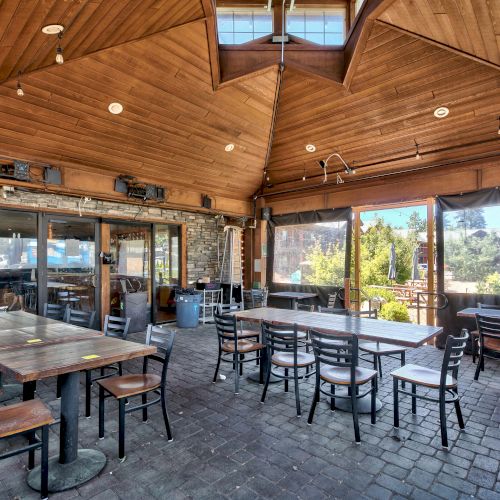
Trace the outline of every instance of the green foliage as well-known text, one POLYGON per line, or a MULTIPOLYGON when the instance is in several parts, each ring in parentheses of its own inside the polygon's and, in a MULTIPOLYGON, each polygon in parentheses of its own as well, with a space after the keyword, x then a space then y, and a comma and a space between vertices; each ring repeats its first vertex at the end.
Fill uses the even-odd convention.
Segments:
POLYGON ((310 283, 317 285, 342 285, 345 272, 345 251, 337 244, 329 244, 325 251, 318 241, 309 251, 306 256, 311 272, 305 275, 305 279, 310 283))
POLYGON ((391 302, 396 301, 396 296, 391 290, 371 287, 368 287, 362 291, 367 295, 369 299, 376 299, 374 298, 382 299, 386 302, 391 302))
POLYGON ((408 220, 408 229, 416 233, 426 231, 427 227, 427 223, 425 219, 421 218, 418 212, 414 211, 410 216, 408 220))
POLYGON ((455 216, 456 227, 464 229, 474 229, 472 230, 482 229, 486 227, 486 222, 484 216, 484 210, 480 208, 475 209, 469 209, 458 212, 455 216))
POLYGON ((410 320, 408 309, 406 304, 398 302, 389 302, 382 305, 379 315, 380 318, 392 321, 403 322, 409 322, 410 320))
POLYGON ((496 272, 487 276, 484 280, 479 282, 477 288, 478 293, 489 294, 496 294, 494 295, 500 294, 500 273, 496 272))

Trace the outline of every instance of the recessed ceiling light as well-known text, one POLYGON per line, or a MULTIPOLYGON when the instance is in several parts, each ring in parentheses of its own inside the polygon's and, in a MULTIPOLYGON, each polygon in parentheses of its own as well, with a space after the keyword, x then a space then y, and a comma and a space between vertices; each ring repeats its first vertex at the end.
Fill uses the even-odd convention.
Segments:
POLYGON ((449 109, 446 107, 437 107, 434 112, 434 116, 437 118, 443 118, 447 117, 449 113, 449 109))
POLYGON ((42 28, 42 32, 45 34, 50 35, 56 35, 64 31, 64 26, 59 24, 50 24, 52 25, 47 25, 42 28))
POLYGON ((305 147, 306 151, 307 151, 311 153, 316 151, 316 149, 315 145, 311 144, 307 144, 305 147))
POLYGON ((123 109, 123 105, 117 102, 112 102, 108 107, 109 112, 116 115, 122 113, 123 109))
POLYGON ((230 152, 234 150, 235 146, 233 143, 230 143, 225 146, 225 150, 226 152, 230 152))

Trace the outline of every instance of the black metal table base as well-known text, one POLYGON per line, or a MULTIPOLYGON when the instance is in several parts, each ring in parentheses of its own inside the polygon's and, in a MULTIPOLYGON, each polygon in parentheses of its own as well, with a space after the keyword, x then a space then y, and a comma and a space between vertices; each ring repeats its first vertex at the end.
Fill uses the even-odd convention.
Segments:
MULTIPOLYGON (((252 382, 260 383, 260 373, 259 371, 255 371, 247 376, 247 380, 251 381, 252 382)), ((283 380, 271 374, 270 380, 269 383, 277 383, 282 381, 283 380)), ((265 379, 266 377, 264 372, 263 379, 263 384, 265 383, 265 379)))
MULTIPOLYGON (((79 449, 77 459, 67 464, 61 464, 57 456, 49 459, 49 467, 48 488, 51 493, 64 491, 78 486, 86 482, 96 476, 106 466, 106 458, 104 454, 98 450, 86 449, 79 449)), ((28 485, 35 490, 40 491, 40 466, 36 466, 28 475, 28 485)))
MULTIPOLYGON (((363 414, 367 414, 371 413, 371 395, 369 394, 359 399, 358 400, 358 413, 363 414)), ((336 398, 335 403, 336 409, 352 413, 352 407, 350 399, 336 398)), ((376 411, 378 411, 382 408, 382 404, 380 400, 376 397, 376 411)))
POLYGON ((23 388, 21 384, 5 384, 0 387, 0 402, 4 402, 16 398, 20 398, 23 392, 23 388))

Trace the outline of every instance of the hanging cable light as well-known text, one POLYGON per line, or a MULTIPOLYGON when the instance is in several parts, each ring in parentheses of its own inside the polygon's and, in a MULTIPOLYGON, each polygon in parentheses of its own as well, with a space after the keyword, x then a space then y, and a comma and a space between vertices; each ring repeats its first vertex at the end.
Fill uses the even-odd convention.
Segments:
MULTIPOLYGON (((327 173, 327 168, 329 160, 334 156, 338 157, 341 161, 344 166, 344 172, 347 174, 351 175, 356 173, 356 171, 350 167, 348 165, 344 160, 339 153, 332 153, 325 159, 327 160, 321 160, 318 162, 320 167, 324 170, 324 178, 323 183, 326 183, 328 178, 327 173)), ((338 180, 340 176, 339 177, 337 173, 337 183, 339 183, 338 180)))
POLYGON ((56 56, 55 60, 57 64, 63 64, 64 62, 63 54, 63 50, 61 46, 61 41, 63 34, 61 30, 58 34, 58 45, 56 51, 56 56))
POLYGON ((497 134, 500 135, 500 115, 498 118, 499 125, 498 123, 498 129, 497 134))
POLYGON ((414 140, 416 148, 416 153, 415 158, 418 160, 420 160, 422 157, 419 151, 419 146, 415 139, 414 140))
POLYGON ((303 174, 302 181, 305 181, 306 179, 306 168, 304 165, 304 170, 303 174))
POLYGON ((25 96, 24 95, 24 92, 21 83, 21 71, 18 72, 17 90, 17 95, 21 97, 25 96))

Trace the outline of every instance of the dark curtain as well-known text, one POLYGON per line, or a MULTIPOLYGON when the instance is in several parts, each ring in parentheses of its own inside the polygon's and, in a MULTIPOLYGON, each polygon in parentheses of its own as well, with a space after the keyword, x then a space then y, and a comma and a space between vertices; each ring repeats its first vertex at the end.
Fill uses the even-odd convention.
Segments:
POLYGON ((457 312, 468 307, 477 307, 477 302, 496 304, 500 304, 500 297, 491 295, 455 293, 451 292, 446 293, 444 285, 444 212, 500 205, 500 192, 498 188, 477 191, 458 195, 438 197, 436 201, 436 254, 437 262, 437 292, 446 294, 449 304, 447 308, 437 311, 437 317, 438 325, 443 327, 443 332, 436 340, 436 346, 444 348, 447 336, 458 334, 462 328, 475 329, 475 320, 457 317, 457 312))
MULTIPOLYGON (((268 236, 267 253, 268 257, 267 266, 267 281, 270 292, 278 292, 287 291, 317 293, 318 297, 314 299, 301 301, 304 304, 312 304, 326 306, 328 299, 328 295, 339 292, 344 286, 324 286, 278 283, 273 283, 274 248, 275 228, 281 226, 307 224, 325 222, 346 222, 345 269, 345 277, 350 278, 350 268, 352 241, 352 211, 350 207, 348 208, 327 209, 321 210, 295 213, 272 217, 268 224, 268 236)), ((289 302, 284 299, 269 299, 269 306, 289 308, 289 302)), ((338 298, 336 307, 343 307, 343 302, 338 298)))

